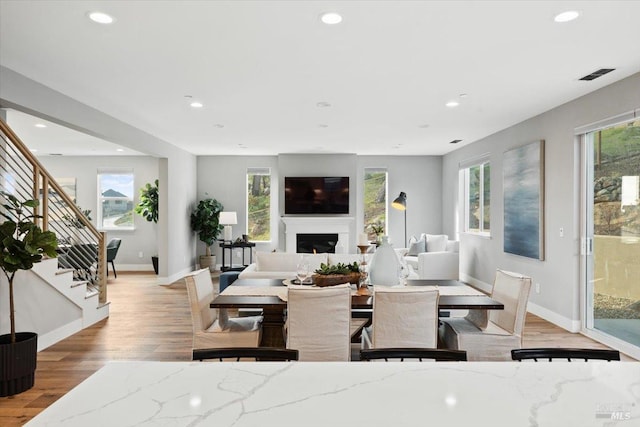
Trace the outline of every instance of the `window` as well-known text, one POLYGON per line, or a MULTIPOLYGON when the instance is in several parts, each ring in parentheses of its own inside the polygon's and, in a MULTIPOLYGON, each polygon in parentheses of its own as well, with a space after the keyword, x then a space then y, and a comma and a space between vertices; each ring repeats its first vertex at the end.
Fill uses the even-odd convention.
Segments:
POLYGON ((271 188, 271 174, 269 168, 249 168, 247 172, 247 229, 246 233, 251 241, 271 241, 270 232, 271 188))
POLYGON ((368 233, 370 241, 377 241, 378 235, 386 234, 387 226, 387 173, 386 169, 376 168, 365 168, 364 173, 364 221, 365 231, 368 233))
POLYGON ((128 171, 103 171, 98 173, 98 190, 100 197, 98 209, 98 228, 110 230, 134 229, 133 212, 134 176, 132 171, 128 171))
POLYGON ((472 165, 463 170, 465 183, 465 201, 464 205, 465 213, 465 231, 475 233, 486 234, 490 234, 490 164, 488 160, 472 165))

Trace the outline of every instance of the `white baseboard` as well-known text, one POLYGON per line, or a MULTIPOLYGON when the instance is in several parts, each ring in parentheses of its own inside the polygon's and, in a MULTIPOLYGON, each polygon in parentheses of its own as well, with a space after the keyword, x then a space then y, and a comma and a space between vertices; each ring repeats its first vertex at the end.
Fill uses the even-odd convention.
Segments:
POLYGON ((184 269, 179 272, 167 277, 168 276, 159 276, 158 279, 158 284, 161 285, 169 285, 178 280, 181 279, 188 274, 194 271, 196 269, 192 266, 191 266, 184 269))
MULTIPOLYGON (((581 331, 581 324, 580 320, 573 320, 560 315, 548 309, 530 302, 527 305, 527 311, 572 333, 577 333, 581 331)), ((460 280, 465 282, 485 292, 490 293, 492 289, 492 285, 481 281, 473 277, 463 273, 460 273, 460 280)))
POLYGON ((82 330, 83 322, 82 317, 73 321, 54 330, 42 335, 38 335, 38 346, 37 351, 41 351, 58 342, 82 330))
MULTIPOLYGON (((122 272, 129 271, 154 271, 153 269, 153 265, 151 264, 117 264, 116 262, 116 271, 124 271, 122 272)), ((110 274, 112 273, 111 268, 109 265, 110 274)))
POLYGON ((477 279, 464 273, 460 273, 460 281, 467 283, 473 286, 486 293, 491 293, 493 287, 492 285, 477 279))
POLYGON ((538 305, 534 303, 529 302, 527 305, 527 311, 568 331, 573 333, 577 333, 581 331, 581 324, 580 320, 573 320, 560 315, 550 310, 538 305))

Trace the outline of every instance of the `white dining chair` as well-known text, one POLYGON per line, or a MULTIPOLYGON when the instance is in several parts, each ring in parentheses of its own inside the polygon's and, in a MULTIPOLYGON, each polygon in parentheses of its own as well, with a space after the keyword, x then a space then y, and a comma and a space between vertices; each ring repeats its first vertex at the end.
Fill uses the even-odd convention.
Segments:
POLYGON ((372 325, 364 329, 362 333, 362 348, 366 349, 381 348, 436 348, 438 333, 438 308, 439 292, 435 290, 428 290, 417 287, 388 287, 379 285, 374 287, 372 325))
POLYGON ((286 348, 297 349, 299 353, 299 361, 349 361, 351 354, 351 287, 347 284, 328 287, 289 286, 287 303, 286 348))
POLYGON ((522 336, 526 315, 526 308, 531 286, 531 278, 523 275, 497 269, 491 297, 504 305, 504 310, 490 310, 488 314, 481 310, 470 310, 469 315, 463 318, 442 319, 442 323, 439 332, 441 342, 447 349, 466 350, 469 361, 504 361, 511 360, 511 350, 522 348, 522 336))
POLYGON ((226 309, 220 309, 210 308, 209 305, 214 298, 219 293, 216 285, 212 281, 209 268, 205 268, 194 272, 185 278, 190 304, 192 320, 193 336, 193 349, 229 347, 256 347, 260 344, 262 330, 261 326, 262 316, 232 317, 228 316, 226 309))

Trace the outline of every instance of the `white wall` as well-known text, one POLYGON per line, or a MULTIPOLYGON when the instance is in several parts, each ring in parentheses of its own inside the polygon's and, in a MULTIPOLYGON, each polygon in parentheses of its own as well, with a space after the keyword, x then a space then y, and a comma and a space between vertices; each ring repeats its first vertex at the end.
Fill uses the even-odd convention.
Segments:
POLYGON ((451 236, 457 229, 458 171, 459 163, 484 153, 490 153, 491 169, 491 238, 461 234, 461 272, 484 283, 492 283, 496 267, 519 272, 531 276, 534 282, 541 285, 541 294, 531 293, 530 302, 557 317, 555 321, 568 328, 575 327, 580 318, 579 292, 580 288, 579 254, 580 228, 580 152, 574 136, 575 128, 626 112, 640 107, 640 73, 625 79, 513 126, 446 155, 443 160, 443 230, 451 236), (540 261, 503 253, 503 208, 502 161, 504 151, 540 139, 545 140, 545 196, 546 200, 545 221, 546 260, 540 261), (564 238, 559 235, 559 228, 564 228, 564 238))
MULTIPOLYGON (((280 219, 284 209, 281 193, 285 176, 350 176, 350 213, 346 216, 355 217, 355 223, 350 233, 349 251, 355 253, 357 233, 363 231, 363 204, 362 200, 364 167, 386 167, 389 173, 389 202, 404 190, 408 196, 407 226, 409 235, 424 232, 441 233, 441 203, 442 197, 441 174, 441 157, 433 156, 357 156, 353 154, 313 155, 282 154, 277 156, 199 156, 197 162, 198 200, 208 197, 215 198, 224 205, 225 210, 236 211, 238 215, 238 224, 233 227, 233 239, 246 232, 246 172, 248 167, 270 167, 272 175, 272 209, 271 213, 272 241, 267 243, 258 243, 255 250, 264 251, 276 249, 285 251, 284 226, 280 219)), ((389 208, 390 235, 395 247, 403 246, 404 221, 402 212, 389 208)), ((198 243, 198 254, 204 253, 204 244, 198 243)), ((216 247, 216 254, 220 257, 220 250, 216 247)))
MULTIPOLYGON (((232 226, 233 240, 246 233, 247 227, 247 216, 246 203, 247 185, 246 176, 248 168, 271 168, 272 197, 271 212, 271 219, 272 241, 257 243, 255 250, 262 251, 268 251, 278 248, 278 238, 277 233, 279 221, 278 207, 279 181, 278 165, 276 156, 198 156, 197 161, 197 200, 212 198, 218 200, 224 207, 225 211, 233 211, 237 213, 238 224, 232 226)), ((211 249, 217 257, 217 264, 221 263, 221 249, 217 246, 211 249)), ((197 254, 202 255, 205 251, 205 245, 198 240, 197 245, 197 254)))
MULTIPOLYGON (((394 247, 404 247, 404 216, 403 212, 390 207, 390 203, 403 191, 407 196, 407 206, 406 217, 408 238, 413 235, 418 236, 422 233, 437 234, 442 233, 442 208, 441 204, 443 191, 442 180, 442 156, 358 156, 357 168, 358 172, 358 194, 363 194, 364 169, 378 167, 388 169, 388 213, 389 235, 394 247)), ((364 215, 363 198, 358 196, 357 203, 357 226, 359 231, 364 229, 363 219, 364 215)))
MULTIPOLYGON (((92 225, 96 225, 99 210, 97 179, 98 170, 102 168, 130 168, 134 175, 134 204, 139 203, 139 190, 147 183, 152 183, 159 175, 159 163, 157 158, 146 156, 38 156, 39 160, 43 165, 55 178, 66 177, 72 177, 76 179, 76 196, 77 204, 84 209, 91 209, 92 225)), ((147 221, 142 217, 134 213, 134 224, 135 230, 107 231, 107 242, 112 238, 121 238, 122 242, 115 261, 117 270, 153 270, 150 257, 158 254, 157 235, 157 225, 147 221), (138 257, 139 252, 143 252, 143 258, 138 257)))

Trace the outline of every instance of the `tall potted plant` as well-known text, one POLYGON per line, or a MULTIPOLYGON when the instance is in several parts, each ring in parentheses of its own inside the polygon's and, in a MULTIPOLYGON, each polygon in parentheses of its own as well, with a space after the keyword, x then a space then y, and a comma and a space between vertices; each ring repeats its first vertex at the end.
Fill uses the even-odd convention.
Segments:
POLYGON ((36 366, 37 342, 37 332, 22 332, 16 333, 14 295, 14 282, 17 271, 22 270, 30 270, 34 263, 40 262, 45 254, 50 257, 57 257, 57 238, 54 232, 44 231, 32 221, 37 217, 29 214, 29 210, 39 205, 37 200, 20 201, 13 195, 3 192, 1 194, 5 200, 1 214, 5 219, 0 225, 0 267, 8 280, 9 298, 10 334, 0 335, 0 396, 8 396, 23 392, 33 386, 36 366))
POLYGON ((200 201, 191 215, 191 227, 194 232, 198 233, 199 240, 206 244, 206 254, 200 257, 200 268, 208 267, 212 271, 215 269, 216 261, 215 255, 212 255, 210 247, 214 244, 223 228, 219 223, 219 215, 224 209, 222 204, 216 200, 208 198, 200 201))
MULTIPOLYGON (((135 212, 150 222, 157 223, 158 217, 158 212, 159 194, 158 190, 159 182, 156 178, 154 185, 147 183, 140 190, 139 203, 134 207, 135 212)), ((152 258, 153 267, 156 275, 158 273, 158 256, 154 255, 152 258)))

